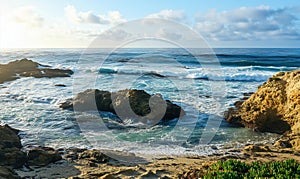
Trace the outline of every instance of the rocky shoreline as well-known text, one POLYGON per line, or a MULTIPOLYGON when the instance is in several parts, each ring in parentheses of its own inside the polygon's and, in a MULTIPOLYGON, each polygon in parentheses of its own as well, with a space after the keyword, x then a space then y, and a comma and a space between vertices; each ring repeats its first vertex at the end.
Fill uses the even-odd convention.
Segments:
POLYGON ((7 125, 3 125, 5 126, 0 126, 0 172, 0 177, 7 178, 18 178, 16 174, 12 169, 15 169, 23 167, 37 166, 41 167, 46 166, 50 163, 55 162, 62 159, 60 154, 52 148, 33 146, 25 148, 21 145, 21 141, 18 135, 19 130, 11 128, 7 125))
POLYGON ((225 119, 230 123, 235 125, 247 127, 260 132, 267 132, 283 134, 281 138, 275 143, 278 145, 284 147, 291 147, 296 150, 300 150, 300 77, 300 70, 294 70, 296 71, 280 72, 276 74, 259 87, 256 93, 255 93, 243 100, 236 103, 234 108, 230 108, 225 115, 225 119))
POLYGON ((6 125, 0 127, 0 178, 68 178, 72 179, 89 178, 143 178, 192 178, 201 176, 210 166, 218 161, 232 159, 248 162, 255 161, 261 161, 265 162, 272 161, 279 161, 293 159, 300 162, 300 152, 291 148, 280 148, 271 144, 264 144, 248 145, 243 148, 232 149, 222 154, 218 154, 207 156, 178 156, 166 157, 140 156, 130 153, 112 151, 79 149, 75 148, 65 149, 59 149, 55 150, 48 147, 30 146, 22 147, 19 136, 17 135, 18 131, 6 125))
MULTIPOLYGON (((259 132, 271 132, 281 134, 281 138, 274 143, 246 145, 240 148, 233 148, 223 153, 207 156, 176 156, 169 157, 137 156, 136 154, 114 151, 80 149, 76 148, 62 149, 56 149, 38 146, 22 146, 18 130, 12 128, 7 125, 0 126, 0 178, 71 178, 75 179, 84 178, 192 178, 201 177, 212 164, 220 160, 236 159, 244 162, 258 161, 279 161, 293 159, 300 163, 300 70, 286 72, 279 72, 258 88, 257 92, 246 94, 242 100, 235 103, 235 107, 228 109, 225 117, 228 122, 236 126, 250 128, 259 132)), ((130 113, 123 116, 122 111, 116 111, 114 107, 124 107, 124 101, 129 103, 134 113, 139 115, 141 121, 150 121, 151 125, 158 123, 157 116, 161 116, 162 121, 168 121, 184 115, 183 108, 163 98, 158 94, 151 95, 141 90, 122 90, 114 93, 106 91, 94 90, 86 90, 61 105, 62 109, 73 109, 81 111, 97 110, 110 112, 116 114, 121 118, 132 117, 130 113), (156 105, 163 102, 164 106, 156 105), (160 115, 165 112, 163 116, 160 115)), ((70 70, 52 69, 27 59, 23 59, 0 66, 0 83, 13 80, 22 77, 68 77, 74 73, 70 70)))

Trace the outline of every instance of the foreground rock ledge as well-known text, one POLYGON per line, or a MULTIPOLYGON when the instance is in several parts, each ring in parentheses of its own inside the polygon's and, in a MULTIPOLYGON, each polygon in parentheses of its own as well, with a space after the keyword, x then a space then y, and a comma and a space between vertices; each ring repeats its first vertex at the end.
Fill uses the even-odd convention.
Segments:
POLYGON ((73 109, 76 111, 87 111, 94 110, 111 112, 118 115, 119 119, 134 119, 138 121, 136 122, 150 123, 162 121, 168 121, 181 116, 185 114, 184 110, 179 106, 175 104, 168 100, 164 100, 160 94, 151 95, 142 90, 121 90, 117 92, 102 91, 95 89, 89 89, 85 91, 80 93, 73 98, 75 99, 70 99, 60 105, 61 109, 73 109))
POLYGON ((8 81, 12 81, 17 79, 20 77, 32 77, 39 78, 46 77, 50 78, 57 77, 69 77, 73 74, 73 70, 57 69, 52 69, 48 66, 40 64, 31 60, 25 59, 20 59, 22 60, 17 60, 9 63, 7 64, 0 64, 0 84, 8 81))
POLYGON ((293 147, 300 149, 300 86, 300 70, 294 70, 296 71, 280 72, 276 74, 259 87, 256 93, 252 94, 248 99, 243 102, 237 102, 234 108, 230 108, 225 115, 227 121, 234 124, 251 128, 258 131, 265 132, 271 132, 281 134, 285 133, 290 139, 293 147))
POLYGON ((20 168, 26 165, 27 167, 34 166, 45 166, 51 163, 61 160, 62 158, 58 151, 55 151, 54 149, 46 147, 37 147, 33 146, 29 148, 22 148, 21 142, 18 134, 20 130, 14 129, 7 125, 0 125, 0 178, 19 178, 13 169, 20 168))

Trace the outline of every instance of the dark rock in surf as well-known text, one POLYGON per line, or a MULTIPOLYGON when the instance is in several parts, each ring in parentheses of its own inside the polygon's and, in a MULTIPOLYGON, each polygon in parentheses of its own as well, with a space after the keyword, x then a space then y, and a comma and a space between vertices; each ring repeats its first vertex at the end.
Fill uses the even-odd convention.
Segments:
POLYGON ((161 95, 157 94, 151 95, 142 90, 121 90, 116 92, 102 91, 95 89, 89 89, 76 95, 73 100, 70 99, 60 105, 60 108, 65 109, 73 109, 76 111, 89 111, 94 110, 111 112, 118 115, 120 119, 124 119, 128 118, 133 119, 137 119, 142 123, 157 121, 155 122, 164 121, 168 121, 181 116, 185 114, 184 110, 179 106, 175 104, 168 100, 164 100, 161 95))
POLYGON ((163 75, 155 72, 148 72, 150 73, 145 73, 145 75, 149 75, 150 76, 162 78, 167 77, 163 75))
POLYGON ((62 84, 55 84, 56 87, 66 87, 66 85, 62 84))
POLYGON ((18 135, 19 130, 14 129, 7 125, 2 125, 4 126, 0 126, 0 147, 3 148, 11 148, 13 147, 20 148, 22 147, 19 136, 18 135))
POLYGON ((18 60, 11 62, 7 64, 0 64, 0 84, 9 81, 15 80, 21 77, 30 77, 41 78, 45 77, 49 78, 60 77, 69 77, 73 74, 73 70, 57 69, 52 69, 48 66, 40 64, 31 60, 25 59, 21 59, 23 60, 18 60))
POLYGON ((22 147, 20 139, 18 135, 18 130, 12 128, 7 125, 3 125, 5 126, 0 126, 0 166, 9 166, 14 168, 18 168, 24 165, 26 161, 26 154, 22 151, 21 150, 22 147))
POLYGON ((127 58, 122 59, 118 60, 118 62, 127 62, 131 60, 127 58))
MULTIPOLYGON (((19 130, 11 128, 7 125, 2 125, 4 126, 0 126, 0 178, 9 178, 7 179, 21 178, 14 170, 26 166, 28 170, 32 168, 27 166, 35 166, 35 168, 45 166, 51 163, 62 159, 62 158, 59 152, 51 148, 43 147, 27 146, 27 148, 23 148, 19 136, 18 137, 19 130)), ((22 178, 27 178, 27 177, 22 176, 22 178)))

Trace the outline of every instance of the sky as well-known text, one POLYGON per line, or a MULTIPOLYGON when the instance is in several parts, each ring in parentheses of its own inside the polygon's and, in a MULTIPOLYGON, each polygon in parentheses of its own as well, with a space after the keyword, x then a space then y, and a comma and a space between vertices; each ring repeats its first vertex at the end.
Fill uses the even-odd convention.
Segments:
MULTIPOLYGON (((145 29, 152 26, 143 26, 128 27, 128 24, 135 24, 131 21, 153 18, 162 19, 166 20, 164 25, 157 25, 152 27, 155 38, 177 40, 187 38, 186 32, 179 33, 173 23, 178 23, 178 26, 184 26, 200 35, 210 47, 219 48, 251 47, 262 48, 272 47, 289 48, 300 48, 300 4, 299 0, 271 0, 273 1, 253 0, 248 1, 240 0, 212 0, 208 1, 194 0, 187 1, 171 0, 91 0, 87 1, 79 0, 54 0, 50 1, 40 0, 12 0, 8 1, 0 0, 0 48, 87 48, 97 38, 109 38, 117 42, 136 38, 137 34, 143 34, 148 37, 145 29), (132 30, 116 28, 122 26, 122 23, 132 30), (172 22, 168 29, 168 21, 172 22)), ((141 42, 131 46, 134 47, 146 47, 150 44, 151 47, 159 47, 165 45, 158 43, 141 42)))

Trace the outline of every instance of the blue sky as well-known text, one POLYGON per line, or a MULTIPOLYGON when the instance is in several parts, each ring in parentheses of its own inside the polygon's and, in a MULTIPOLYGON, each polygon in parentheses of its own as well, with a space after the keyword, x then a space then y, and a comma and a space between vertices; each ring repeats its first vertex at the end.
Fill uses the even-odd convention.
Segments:
POLYGON ((37 48, 41 47, 46 48, 68 48, 78 47, 85 48, 100 34, 120 23, 126 23, 138 19, 149 17, 168 19, 185 25, 202 35, 209 45, 213 47, 300 47, 300 3, 296 0, 286 0, 260 1, 256 0, 246 1, 224 1, 219 0, 205 1, 193 0, 189 1, 155 0, 104 0, 100 1, 92 0, 88 1, 78 0, 51 0, 53 1, 37 0, 18 1, 16 0, 5 1, 0 0, 1 4, 0 18, 0 48, 37 48))

